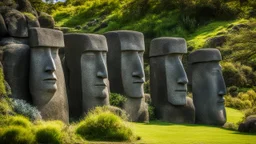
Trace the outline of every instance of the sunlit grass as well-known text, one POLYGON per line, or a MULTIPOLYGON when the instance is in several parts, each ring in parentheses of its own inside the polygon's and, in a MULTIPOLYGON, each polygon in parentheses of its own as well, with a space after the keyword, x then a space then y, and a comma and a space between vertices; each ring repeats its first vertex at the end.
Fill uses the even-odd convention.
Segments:
MULTIPOLYGON (((157 121, 153 121, 148 124, 138 123, 133 123, 134 130, 137 135, 141 136, 141 140, 136 142, 139 143, 172 144, 231 144, 229 143, 236 144, 252 144, 256 143, 255 135, 251 134, 246 134, 235 131, 227 130, 219 127, 207 126, 203 125, 183 124, 174 124, 157 121)), ((235 123, 241 120, 243 116, 243 113, 237 110, 232 109, 227 107, 227 116, 228 122, 233 122, 235 123)))

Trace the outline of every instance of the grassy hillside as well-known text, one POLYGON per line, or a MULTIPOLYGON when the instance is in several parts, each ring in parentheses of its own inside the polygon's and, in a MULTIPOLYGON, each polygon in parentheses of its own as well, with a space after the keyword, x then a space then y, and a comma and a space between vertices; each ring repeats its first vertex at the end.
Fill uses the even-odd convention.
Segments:
MULTIPOLYGON (((251 134, 242 134, 235 131, 227 130, 222 128, 200 125, 186 125, 184 124, 180 125, 155 121, 148 124, 134 123, 134 129, 137 135, 142 137, 138 143, 163 143, 168 144, 166 143, 177 144, 231 144, 229 143, 236 144, 252 144, 256 143, 255 135, 251 134)), ((227 116, 228 122, 232 122, 236 123, 242 119, 243 115, 240 111, 234 110, 236 109, 227 108, 227 116)))

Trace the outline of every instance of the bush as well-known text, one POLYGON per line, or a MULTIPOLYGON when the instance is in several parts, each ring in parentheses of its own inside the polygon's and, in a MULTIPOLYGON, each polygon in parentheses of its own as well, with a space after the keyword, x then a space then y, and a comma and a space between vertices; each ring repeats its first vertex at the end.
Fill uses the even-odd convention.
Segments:
POLYGON ((30 144, 35 143, 34 139, 34 135, 32 133, 30 129, 18 126, 11 126, 7 127, 1 127, 0 130, 0 143, 3 144, 30 144))
POLYGON ((113 141, 128 141, 133 140, 134 136, 132 131, 124 120, 104 108, 96 107, 95 110, 89 112, 85 119, 78 123, 76 131, 76 133, 83 137, 84 139, 91 140, 113 141))
POLYGON ((0 115, 6 115, 13 114, 13 109, 8 98, 4 97, 0 97, 0 115))
POLYGON ((13 99, 12 104, 13 104, 13 108, 16 113, 23 115, 29 118, 31 119, 29 120, 34 120, 32 121, 42 119, 40 112, 34 107, 27 103, 26 101, 18 99, 13 99))
POLYGON ((46 122, 42 122, 38 124, 40 124, 36 129, 36 135, 35 133, 36 141, 39 143, 45 143, 58 144, 62 143, 62 130, 64 126, 64 124, 60 121, 50 121, 46 122))
POLYGON ((7 94, 5 86, 4 77, 3 70, 0 66, 0 97, 7 94))
POLYGON ((232 97, 236 97, 238 94, 238 89, 239 91, 238 87, 234 86, 232 86, 228 88, 228 92, 232 97))
POLYGON ((110 105, 115 106, 121 108, 122 108, 123 105, 126 100, 125 96, 124 96, 120 94, 114 93, 110 93, 110 99, 109 97, 110 103, 110 105))
POLYGON ((250 109, 247 109, 245 112, 245 118, 244 118, 245 120, 248 116, 255 115, 256 115, 256 106, 250 109))
POLYGON ((225 105, 228 107, 230 107, 241 110, 242 109, 246 109, 250 108, 255 107, 256 101, 256 92, 254 90, 250 89, 249 90, 245 92, 241 92, 237 95, 238 96, 234 98, 230 95, 226 95, 225 98, 225 105))
POLYGON ((150 104, 151 105, 148 105, 149 119, 152 120, 156 120, 155 109, 155 107, 150 104))
POLYGON ((3 121, 4 124, 10 126, 20 126, 25 128, 29 128, 33 125, 32 124, 29 120, 29 119, 23 116, 9 116, 11 117, 6 117, 3 121))
POLYGON ((239 64, 237 64, 237 65, 230 62, 225 62, 227 63, 222 63, 222 71, 226 86, 234 86, 243 87, 245 86, 247 82, 246 78, 243 74, 242 71, 241 73, 237 67, 239 67, 239 64))
POLYGON ((237 130, 238 128, 238 126, 233 123, 226 122, 222 127, 229 130, 237 130))

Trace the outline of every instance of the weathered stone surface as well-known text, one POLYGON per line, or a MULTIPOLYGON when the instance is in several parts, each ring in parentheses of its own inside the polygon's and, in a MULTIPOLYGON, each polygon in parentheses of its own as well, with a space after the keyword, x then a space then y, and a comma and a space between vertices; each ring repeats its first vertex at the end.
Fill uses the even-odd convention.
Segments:
POLYGON ((8 30, 9 35, 15 37, 28 37, 28 31, 26 19, 24 15, 20 12, 14 9, 12 9, 7 12, 7 13, 3 15, 4 17, 4 21, 5 19, 6 26, 8 30))
POLYGON ((187 52, 186 41, 182 38, 162 37, 164 38, 157 38, 151 41, 150 50, 150 86, 152 103, 156 110, 156 117, 164 121, 175 123, 194 123, 195 119, 195 109, 192 102, 190 98, 186 97, 187 93, 187 86, 188 80, 183 66, 181 56, 187 52))
POLYGON ((26 15, 25 15, 27 22, 28 29, 29 28, 36 27, 40 27, 40 24, 37 18, 32 16, 26 15))
POLYGON ((31 28, 29 31, 29 38, 30 46, 33 47, 54 47, 59 48, 64 47, 64 40, 63 33, 60 31, 51 29, 41 28, 31 28))
POLYGON ((30 71, 29 86, 32 97, 33 102, 41 113, 43 119, 50 120, 61 120, 67 123, 69 122, 68 100, 67 99, 65 81, 62 67, 60 59, 58 55, 58 48, 64 45, 63 37, 62 32, 57 30, 47 29, 34 28, 29 30, 31 34, 29 38, 31 50, 30 59, 30 71), (52 39, 59 40, 54 43, 52 39), (49 38, 43 38, 43 36, 47 37, 49 38))
POLYGON ((3 18, 1 14, 0 15, 0 39, 8 34, 7 30, 4 19, 3 18))
POLYGON ((213 48, 222 46, 226 41, 226 36, 217 36, 206 40, 206 45, 209 47, 213 47, 213 48))
POLYGON ((129 98, 128 97, 123 105, 123 108, 126 112, 128 115, 128 119, 129 121, 142 122, 148 122, 149 120, 148 105, 145 101, 145 98, 144 97, 140 99, 129 98))
POLYGON ((42 28, 48 28, 53 29, 55 24, 55 22, 53 18, 53 17, 46 13, 42 12, 40 12, 40 14, 38 18, 40 25, 42 28))
POLYGON ((145 49, 144 42, 144 37, 142 33, 134 31, 113 31, 103 34, 106 36, 109 50, 107 62, 108 62, 108 68, 111 92, 115 93, 119 93, 123 95, 127 96, 127 101, 124 105, 124 109, 130 117, 130 121, 148 121, 148 113, 147 104, 145 103, 143 86, 145 79, 144 69, 143 64, 143 54, 145 49))
POLYGON ((205 48, 192 52, 189 56, 190 69, 189 72, 191 72, 190 77, 191 75, 192 87, 193 99, 196 111, 196 123, 212 125, 221 125, 225 124, 226 120, 226 114, 223 97, 226 93, 226 88, 221 69, 219 62, 221 60, 221 56, 219 50, 210 48, 205 48))
POLYGON ((28 39, 26 38, 19 38, 9 37, 6 37, 2 38, 0 42, 0 46, 3 46, 11 44, 24 44, 28 45, 28 39))
POLYGON ((4 53, 3 62, 5 78, 9 85, 10 85, 12 93, 11 97, 13 98, 22 99, 28 102, 31 102, 31 97, 29 93, 29 82, 28 84, 29 76, 29 46, 24 44, 11 44, 4 46, 4 53))
POLYGON ((65 34, 65 60, 67 68, 66 74, 67 87, 69 88, 68 93, 70 108, 70 113, 72 117, 78 117, 82 115, 82 113, 86 113, 93 108, 97 106, 109 105, 109 86, 107 69, 106 64, 106 54, 108 49, 106 39, 103 35, 91 34, 65 34))

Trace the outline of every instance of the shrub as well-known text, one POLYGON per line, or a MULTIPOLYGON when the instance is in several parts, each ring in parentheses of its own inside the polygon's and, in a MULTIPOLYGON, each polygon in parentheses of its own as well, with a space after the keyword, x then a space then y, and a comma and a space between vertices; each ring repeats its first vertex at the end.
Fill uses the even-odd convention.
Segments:
POLYGON ((155 107, 150 104, 151 105, 148 105, 149 119, 152 120, 156 120, 155 109, 155 107))
POLYGON ((0 70, 0 97, 7 94, 5 86, 4 79, 3 69, 1 67, 0 70))
POLYGON ((246 82, 246 77, 242 74, 237 67, 240 67, 230 62, 225 62, 227 63, 222 63, 222 69, 223 75, 225 82, 228 87, 231 86, 235 86, 242 87, 246 85, 247 81, 246 82))
POLYGON ((6 117, 6 119, 4 121, 5 125, 12 126, 20 126, 26 128, 30 128, 32 124, 31 123, 28 118, 27 118, 23 116, 9 116, 11 117, 6 117))
POLYGON ((31 119, 31 120, 35 120, 42 119, 42 118, 39 111, 34 107, 27 103, 26 101, 18 99, 13 99, 12 104, 13 104, 13 108, 16 113, 23 115, 31 119))
POLYGON ((30 129, 18 126, 11 126, 7 127, 1 127, 0 130, 0 143, 3 144, 28 144, 35 143, 34 140, 34 136, 31 131, 30 129))
POLYGON ((238 126, 233 123, 227 122, 222 126, 222 127, 229 130, 237 130, 238 128, 238 126))
POLYGON ((8 98, 4 97, 0 97, 0 115, 4 115, 13 114, 13 109, 11 105, 10 106, 10 102, 8 98))
POLYGON ((35 138, 36 136, 36 141, 39 143, 45 143, 58 144, 62 143, 62 130, 64 126, 64 124, 60 121, 49 121, 47 122, 40 122, 38 127, 36 129, 35 138))
POLYGON ((247 109, 245 112, 245 118, 246 118, 251 115, 256 115, 256 106, 250 109, 247 109))
POLYGON ((238 87, 234 86, 232 86, 228 88, 228 93, 233 97, 237 96, 238 94, 238 87))
POLYGON ((123 105, 126 100, 125 96, 124 96, 120 94, 114 93, 110 93, 110 105, 115 106, 121 108, 122 108, 123 105))
POLYGON ((127 141, 131 140, 135 137, 134 136, 132 131, 124 120, 104 108, 97 107, 95 110, 89 112, 85 119, 78 123, 76 131, 76 133, 83 137, 84 139, 93 140, 114 141, 127 141))

